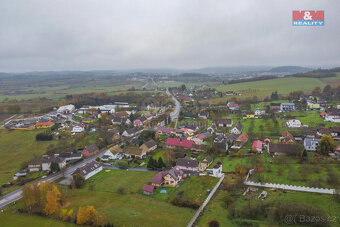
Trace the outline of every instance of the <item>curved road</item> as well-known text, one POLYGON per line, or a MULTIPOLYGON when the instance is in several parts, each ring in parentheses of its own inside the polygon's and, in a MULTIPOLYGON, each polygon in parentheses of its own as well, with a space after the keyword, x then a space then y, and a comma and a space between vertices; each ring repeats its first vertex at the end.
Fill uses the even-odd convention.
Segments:
MULTIPOLYGON (((38 183, 46 181, 48 181, 52 182, 64 176, 71 175, 77 168, 82 166, 90 162, 95 160, 98 157, 104 154, 105 150, 104 150, 100 152, 91 157, 88 158, 80 162, 75 164, 68 167, 62 172, 57 173, 49 176, 44 179, 39 180, 38 183)), ((0 198, 0 209, 2 209, 8 205, 9 204, 18 200, 22 198, 22 188, 21 188, 7 194, 0 198)))
MULTIPOLYGON (((106 150, 103 150, 95 155, 80 162, 74 165, 67 167, 64 172, 60 172, 56 174, 48 176, 48 177, 37 182, 49 181, 52 182, 58 179, 63 177, 63 175, 68 176, 66 175, 70 175, 79 167, 80 167, 85 164, 95 160, 95 159, 103 154, 106 150)), ((0 198, 0 209, 2 209, 11 203, 16 201, 22 198, 22 188, 21 188, 11 192, 0 198)), ((152 172, 157 172, 157 170, 151 170, 144 168, 128 168, 127 171, 131 171, 152 172)), ((103 165, 103 168, 108 169, 119 170, 123 170, 119 168, 114 166, 108 165, 103 165)))

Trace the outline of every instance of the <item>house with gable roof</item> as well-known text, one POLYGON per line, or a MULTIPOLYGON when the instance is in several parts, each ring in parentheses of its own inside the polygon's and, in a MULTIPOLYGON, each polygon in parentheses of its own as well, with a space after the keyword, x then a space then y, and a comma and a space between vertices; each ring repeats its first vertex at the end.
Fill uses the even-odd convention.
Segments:
POLYGON ((86 180, 91 177, 95 175, 103 170, 103 168, 101 164, 95 161, 93 161, 83 165, 83 166, 76 169, 73 174, 78 174, 82 175, 85 179, 86 180))
POLYGON ((239 122, 237 122, 234 127, 230 130, 230 133, 238 135, 241 134, 241 133, 243 129, 243 125, 239 122))

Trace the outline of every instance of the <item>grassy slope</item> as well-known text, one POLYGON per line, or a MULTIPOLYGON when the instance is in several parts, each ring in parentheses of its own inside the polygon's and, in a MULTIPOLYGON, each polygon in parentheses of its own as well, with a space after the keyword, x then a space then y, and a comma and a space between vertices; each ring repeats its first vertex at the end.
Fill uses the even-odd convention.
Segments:
POLYGON ((36 142, 35 139, 36 134, 44 130, 26 131, 22 131, 16 130, 8 132, 2 129, 0 132, 0 184, 6 183, 12 179, 14 173, 19 170, 22 162, 27 161, 32 158, 36 155, 41 156, 46 151, 46 147, 50 144, 55 142, 47 141, 41 142, 43 141, 36 142))
POLYGON ((1 223, 0 221, 0 226, 13 227, 21 226, 32 227, 40 226, 43 227, 67 227, 76 226, 75 224, 63 222, 54 219, 37 216, 35 216, 21 215, 14 211, 7 211, 3 213, 0 213, 0 217, 1 223))
POLYGON ((257 95, 255 96, 262 97, 269 96, 273 91, 277 90, 279 94, 288 94, 292 91, 297 90, 302 90, 306 92, 313 90, 317 86, 323 88, 326 84, 318 79, 310 78, 282 78, 276 79, 259 81, 240 83, 227 85, 215 88, 219 91, 227 91, 232 90, 240 93, 244 96, 252 96, 257 95))
POLYGON ((99 212, 103 214, 107 219, 116 226, 159 226, 160 222, 163 226, 185 226, 193 215, 195 211, 193 209, 176 207, 167 202, 163 201, 143 195, 140 193, 142 185, 147 182, 154 176, 154 172, 138 172, 120 171, 103 172, 94 177, 89 179, 86 187, 77 191, 75 195, 71 200, 71 207, 77 210, 78 206, 94 205, 99 212), (125 188, 126 194, 122 195, 117 193, 117 189, 121 187, 125 188), (92 192, 88 186, 92 182, 95 186, 92 192))
POLYGON ((223 209, 223 204, 222 199, 224 195, 224 191, 218 191, 216 195, 208 204, 205 209, 203 214, 200 218, 198 224, 198 226, 209 226, 209 222, 213 220, 219 221, 220 227, 229 227, 238 226, 231 222, 231 221, 228 217, 228 212, 224 207, 223 209))

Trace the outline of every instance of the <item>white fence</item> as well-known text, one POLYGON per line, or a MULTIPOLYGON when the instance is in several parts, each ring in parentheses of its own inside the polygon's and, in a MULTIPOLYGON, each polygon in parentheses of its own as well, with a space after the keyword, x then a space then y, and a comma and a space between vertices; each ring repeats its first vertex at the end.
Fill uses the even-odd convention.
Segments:
POLYGON ((308 192, 326 194, 333 194, 335 193, 335 189, 320 188, 308 187, 303 186, 287 185, 283 184, 267 183, 263 183, 255 182, 251 181, 248 179, 250 175, 255 171, 251 169, 248 173, 248 174, 244 183, 246 185, 251 186, 264 187, 269 188, 273 188, 285 190, 299 191, 304 192, 308 192))
POLYGON ((222 182, 224 178, 225 175, 223 174, 218 182, 210 193, 206 199, 197 211, 194 216, 191 220, 187 226, 188 227, 192 227, 195 222, 199 216, 202 211, 203 211, 205 207, 211 199, 222 182))

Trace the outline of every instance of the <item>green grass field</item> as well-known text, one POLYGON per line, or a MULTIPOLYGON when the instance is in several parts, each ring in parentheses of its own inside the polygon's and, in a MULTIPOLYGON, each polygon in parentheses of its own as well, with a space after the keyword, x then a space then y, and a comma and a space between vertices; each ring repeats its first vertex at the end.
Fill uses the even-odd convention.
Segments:
MULTIPOLYGON (((340 188, 340 185, 337 186, 331 185, 327 182, 329 171, 333 172, 338 179, 340 177, 340 173, 339 164, 300 164, 298 159, 288 158, 284 159, 286 162, 279 163, 277 159, 270 157, 264 152, 262 155, 264 162, 264 167, 265 171, 260 173, 254 173, 256 174, 250 178, 257 182, 258 176, 263 176, 265 182, 303 186, 309 186, 320 185, 317 187, 332 188, 340 188)), ((313 155, 313 153, 309 153, 309 157, 313 155)))
POLYGON ((107 220, 111 222, 115 226, 159 226, 161 222, 163 226, 186 226, 189 221, 194 214, 195 210, 187 208, 176 207, 167 202, 140 194, 143 184, 148 182, 154 176, 155 172, 136 172, 120 170, 112 170, 109 172, 103 171, 97 175, 89 179, 85 188, 76 191, 74 195, 70 200, 71 204, 69 208, 77 210, 79 206, 94 205, 99 212, 104 215, 107 220), (121 194, 117 193, 118 188, 124 188, 126 194, 121 194), (91 192, 90 184, 94 184, 94 187, 91 192))
POLYGON ((70 223, 68 223, 49 218, 38 216, 32 216, 19 214, 18 212, 13 209, 10 209, 4 212, 0 212, 0 226, 13 227, 23 226, 30 227, 61 227, 66 227, 77 226, 77 225, 70 223))
POLYGON ((208 167, 211 168, 219 161, 222 162, 222 171, 225 172, 234 172, 235 170, 236 165, 249 166, 249 168, 251 164, 251 160, 250 157, 240 157, 242 158, 236 157, 233 158, 229 156, 227 157, 221 157, 215 158, 211 165, 208 167))
POLYGON ((0 130, 0 184, 6 183, 11 180, 14 174, 20 169, 21 163, 27 161, 36 156, 39 157, 46 152, 46 147, 56 141, 36 141, 35 138, 36 134, 44 130, 24 131, 15 130, 9 132, 5 130, 0 130))
POLYGON ((234 91, 243 95, 241 96, 236 96, 240 98, 244 96, 245 97, 249 97, 256 96, 260 98, 263 98, 267 96, 270 96, 272 92, 276 90, 278 94, 285 95, 289 94, 292 91, 297 90, 301 90, 307 92, 311 91, 318 86, 322 88, 327 84, 316 78, 304 78, 288 77, 290 78, 285 78, 266 80, 250 82, 239 83, 227 85, 225 86, 215 87, 217 91, 223 91, 221 92, 230 91, 234 91))

